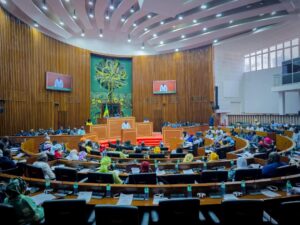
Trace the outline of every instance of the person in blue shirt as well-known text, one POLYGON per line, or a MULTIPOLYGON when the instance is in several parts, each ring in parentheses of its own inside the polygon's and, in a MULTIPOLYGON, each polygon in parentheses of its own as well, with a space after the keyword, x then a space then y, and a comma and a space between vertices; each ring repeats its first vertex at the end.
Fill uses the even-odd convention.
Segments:
POLYGON ((209 119, 209 126, 212 126, 213 128, 214 124, 214 114, 212 114, 209 119))
POLYGON ((286 163, 280 162, 280 155, 276 152, 271 152, 269 155, 268 160, 268 164, 263 167, 262 169, 262 173, 263 177, 272 177, 276 175, 276 169, 279 167, 286 165, 286 163))

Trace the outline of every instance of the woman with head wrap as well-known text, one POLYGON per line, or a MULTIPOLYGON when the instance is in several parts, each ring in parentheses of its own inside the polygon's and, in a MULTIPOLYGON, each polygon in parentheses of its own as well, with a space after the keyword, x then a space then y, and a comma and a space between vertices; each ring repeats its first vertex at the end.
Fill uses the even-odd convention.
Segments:
POLYGON ((66 158, 68 160, 79 160, 78 151, 76 149, 72 149, 74 150, 71 150, 69 154, 66 158))
POLYGON ((111 158, 107 156, 105 156, 101 159, 100 164, 100 166, 98 172, 103 173, 110 173, 108 172, 112 173, 114 179, 114 183, 117 184, 122 184, 123 182, 116 173, 115 171, 110 171, 109 168, 111 165, 111 158))
POLYGON ((47 164, 48 158, 48 157, 46 153, 40 153, 38 157, 37 156, 37 161, 33 163, 33 166, 40 168, 41 168, 44 174, 44 178, 47 179, 47 178, 51 179, 55 179, 55 175, 51 169, 48 163, 47 164))
POLYGON ((153 152, 155 154, 160 154, 161 152, 161 150, 159 146, 155 146, 157 147, 154 147, 153 152))
POLYGON ((236 168, 232 167, 228 172, 228 176, 229 180, 234 180, 235 176, 235 174, 236 170, 240 169, 244 169, 248 168, 247 161, 245 157, 239 157, 237 160, 236 164, 236 168))
POLYGON ((184 163, 192 162, 194 157, 193 154, 189 153, 187 154, 186 154, 183 160, 184 163))
POLYGON ((140 166, 140 173, 147 173, 152 172, 151 168, 150 167, 150 163, 147 161, 142 161, 141 165, 140 166))
MULTIPOLYGON (((38 224, 44 217, 44 211, 42 207, 35 204, 35 202, 29 197, 24 195, 24 193, 26 189, 26 183, 21 178, 17 178, 15 179, 11 179, 9 183, 6 188, 6 192, 5 190, 7 196, 4 201, 4 204, 7 204, 12 205, 16 213, 18 224, 23 225, 27 224, 36 223, 38 224)), ((5 221, 2 222, 5 223, 5 221)))
POLYGON ((80 151, 78 155, 78 160, 82 161, 86 160, 87 152, 85 151, 80 151))
POLYGON ((209 155, 208 158, 208 162, 212 161, 219 160, 219 155, 216 153, 212 151, 209 155))

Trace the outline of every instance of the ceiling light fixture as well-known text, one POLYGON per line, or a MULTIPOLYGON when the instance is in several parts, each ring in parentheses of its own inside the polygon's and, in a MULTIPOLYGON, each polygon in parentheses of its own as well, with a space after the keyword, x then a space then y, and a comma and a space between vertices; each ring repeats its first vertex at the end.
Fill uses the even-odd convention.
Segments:
POLYGON ((185 37, 185 35, 181 35, 181 38, 184 39, 185 37))
POLYGON ((183 20, 183 16, 179 16, 178 18, 179 20, 183 20))
POLYGON ((109 8, 112 12, 115 8, 114 5, 113 0, 111 0, 111 2, 109 8))
POLYGON ((152 18, 152 16, 153 15, 149 14, 147 16, 148 19, 152 18))
POLYGON ((148 28, 144 28, 144 31, 148 31, 148 28))
POLYGON ((46 5, 46 0, 43 0, 42 9, 46 11, 48 10, 47 3, 46 5))
POLYGON ((207 7, 207 5, 203 4, 202 6, 201 4, 201 9, 206 9, 207 7))
POLYGON ((219 41, 216 39, 212 42, 217 43, 219 41))
POLYGON ((133 23, 133 27, 136 27, 138 25, 135 23, 133 23))
POLYGON ((129 34, 128 36, 128 41, 127 39, 128 43, 131 43, 131 39, 129 34))
POLYGON ((229 24, 231 24, 235 21, 231 20, 230 19, 229 24))
POLYGON ((69 3, 71 1, 69 0, 65 0, 65 2, 69 3))
POLYGON ((131 8, 130 11, 130 13, 134 13, 135 12, 134 8, 131 8))
POLYGON ((59 24, 62 26, 64 26, 64 22, 60 21, 59 24))
POLYGON ((276 11, 274 11, 270 14, 272 15, 276 15, 276 11))
POLYGON ((157 34, 153 34, 153 37, 156 38, 157 36, 157 34))
POLYGON ((254 31, 255 31, 258 29, 256 28, 251 29, 254 31))
POLYGON ((176 47, 175 52, 178 52, 180 50, 177 48, 176 47))
POLYGON ((82 31, 81 36, 82 37, 86 36, 85 35, 84 31, 82 31))
POLYGON ((207 28, 205 27, 204 26, 203 31, 207 31, 207 28))
POLYGON ((196 21, 194 18, 193 23, 197 23, 197 19, 196 21))
POLYGON ((89 16, 90 18, 94 18, 94 14, 92 10, 93 9, 90 9, 89 16))
POLYGON ((99 31, 99 37, 102 38, 103 38, 103 33, 101 28, 99 31))
POLYGON ((160 45, 163 45, 165 43, 162 41, 160 41, 160 45))
POLYGON ((39 28, 39 24, 36 22, 35 21, 33 25, 35 25, 33 26, 37 28, 38 26, 39 28))
POLYGON ((108 20, 110 19, 109 13, 107 11, 105 14, 105 19, 108 20))
POLYGON ((125 18, 123 16, 121 19, 121 22, 125 22, 125 18))
POLYGON ((74 10, 74 14, 73 12, 72 18, 76 20, 77 18, 75 8, 74 10))
POLYGON ((92 1, 94 0, 89 0, 88 4, 91 6, 92 6, 94 2, 92 1))
POLYGON ((164 23, 164 21, 161 21, 160 24, 163 25, 164 23))
POLYGON ((262 17, 263 15, 264 17, 264 13, 262 13, 258 15, 262 17))
POLYGON ((142 51, 143 50, 145 49, 144 42, 141 47, 142 51))
POLYGON ((222 13, 218 13, 216 16, 217 18, 222 17, 222 13))

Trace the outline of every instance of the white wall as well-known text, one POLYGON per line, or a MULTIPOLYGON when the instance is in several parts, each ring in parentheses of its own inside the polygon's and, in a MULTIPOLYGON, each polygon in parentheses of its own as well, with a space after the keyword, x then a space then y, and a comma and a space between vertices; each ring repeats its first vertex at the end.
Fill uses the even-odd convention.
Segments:
MULTIPOLYGON (((220 43, 214 47, 214 65, 215 83, 219 88, 219 99, 220 111, 226 111, 231 114, 248 113, 279 113, 278 104, 278 93, 270 91, 273 84, 273 74, 281 74, 281 68, 270 69, 247 73, 243 73, 244 67, 244 55, 253 52, 296 37, 300 37, 300 20, 295 21, 286 23, 276 27, 271 30, 260 32, 256 32, 250 35, 242 36, 227 40, 220 43)), ((296 113, 300 110, 299 101, 300 103, 299 93, 295 92, 286 93, 286 113, 296 113)))

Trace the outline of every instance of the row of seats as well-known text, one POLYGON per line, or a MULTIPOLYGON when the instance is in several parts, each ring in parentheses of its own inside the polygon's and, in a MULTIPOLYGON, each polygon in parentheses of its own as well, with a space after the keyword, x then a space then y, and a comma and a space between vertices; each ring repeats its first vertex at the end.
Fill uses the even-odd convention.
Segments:
MULTIPOLYGON (((204 170, 199 174, 172 174, 157 176, 157 173, 151 173, 129 174, 128 179, 130 184, 156 184, 157 182, 161 182, 165 184, 190 184, 195 183, 196 180, 199 183, 203 183, 228 181, 228 170, 204 170)), ((256 180, 262 178, 262 170, 259 168, 256 169, 252 168, 250 169, 239 169, 235 171, 234 179, 235 181, 248 180, 256 180)), ((72 168, 56 167, 54 171, 56 175, 56 179, 60 181, 79 181, 78 174, 77 170, 72 168)), ((91 183, 113 183, 113 175, 110 173, 99 173, 91 172, 81 176, 89 178, 86 180, 91 183)), ((295 166, 290 166, 288 165, 277 168, 276 176, 286 176, 299 173, 299 169, 295 166)), ((43 179, 44 175, 42 169, 36 167, 31 165, 26 165, 26 170, 25 175, 32 178, 38 178, 43 179)))
MULTIPOLYGON (((206 210, 200 206, 199 199, 191 198, 184 199, 169 199, 160 201, 158 207, 150 211, 144 210, 143 212, 139 211, 137 207, 133 206, 101 205, 96 205, 94 209, 88 210, 85 200, 60 200, 44 201, 43 206, 45 213, 45 219, 42 223, 46 225, 63 224, 92 225, 146 225, 150 223, 160 225, 172 224, 173 225, 180 225, 184 224, 188 225, 209 224, 231 225, 232 224, 255 225, 271 224, 288 225, 295 225, 299 223, 300 216, 298 212, 300 205, 300 201, 281 202, 279 206, 280 212, 276 220, 265 211, 265 205, 263 200, 226 200, 221 203, 219 213, 216 213, 210 209, 206 210)), ((8 205, 0 204, 0 217, 2 221, 10 221, 10 225, 16 225, 14 208, 8 205)))

